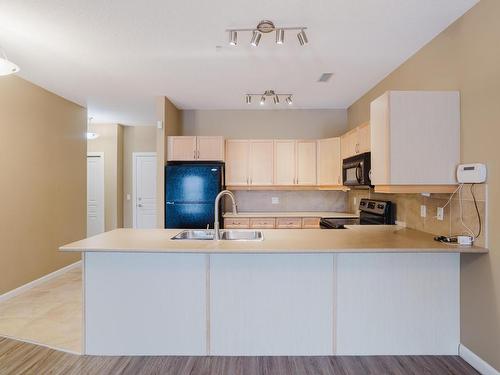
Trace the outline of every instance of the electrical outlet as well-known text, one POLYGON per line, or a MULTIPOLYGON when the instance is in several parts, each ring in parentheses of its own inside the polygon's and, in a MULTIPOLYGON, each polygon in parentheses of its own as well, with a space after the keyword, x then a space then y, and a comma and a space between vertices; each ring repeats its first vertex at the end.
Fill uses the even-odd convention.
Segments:
POLYGON ((437 207, 437 212, 436 214, 437 220, 441 220, 440 221, 444 220, 444 208, 442 207, 437 207))
POLYGON ((421 205, 420 208, 421 212, 420 210, 420 215, 423 219, 424 218, 427 216, 427 210, 426 205, 421 205))
POLYGON ((279 204, 280 202, 280 201, 279 197, 272 197, 272 204, 279 204))

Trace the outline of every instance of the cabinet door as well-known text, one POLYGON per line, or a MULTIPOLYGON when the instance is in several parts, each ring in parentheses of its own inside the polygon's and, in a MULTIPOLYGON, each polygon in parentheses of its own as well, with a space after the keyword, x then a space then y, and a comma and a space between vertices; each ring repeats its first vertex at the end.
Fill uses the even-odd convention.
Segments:
POLYGON ((274 182, 277 185, 294 185, 296 180, 296 173, 295 140, 274 140, 274 173, 275 177, 274 182))
POLYGON ((354 129, 350 131, 341 136, 341 156, 342 160, 355 155, 356 153, 357 134, 356 133, 357 131, 358 130, 354 129))
POLYGON ((318 149, 318 185, 341 185, 341 166, 340 143, 340 138, 336 137, 337 138, 332 138, 319 140, 317 145, 318 149))
POLYGON ((357 153, 361 153, 370 152, 370 123, 367 122, 357 127, 357 153))
POLYGON ((248 185, 249 181, 248 167, 249 163, 249 141, 245 140, 226 140, 226 161, 225 165, 226 185, 248 185))
POLYGON ((317 157, 316 140, 307 140, 305 141, 297 141, 296 148, 296 156, 297 166, 296 179, 296 183, 300 185, 317 185, 317 157))
POLYGON ((168 146, 167 155, 169 161, 190 161, 196 159, 196 136, 169 136, 168 139, 168 146))
POLYGON ((233 218, 227 218, 225 219, 224 220, 224 228, 227 229, 248 229, 250 226, 250 219, 248 218, 237 218, 239 219, 233 218))
POLYGON ((197 160, 218 161, 224 161, 224 141, 223 137, 217 136, 197 136, 197 160))
POLYGON ((249 166, 250 176, 249 183, 252 185, 273 185, 273 165, 274 160, 273 156, 274 152, 274 144, 273 140, 251 140, 249 144, 250 150, 250 159, 249 166))

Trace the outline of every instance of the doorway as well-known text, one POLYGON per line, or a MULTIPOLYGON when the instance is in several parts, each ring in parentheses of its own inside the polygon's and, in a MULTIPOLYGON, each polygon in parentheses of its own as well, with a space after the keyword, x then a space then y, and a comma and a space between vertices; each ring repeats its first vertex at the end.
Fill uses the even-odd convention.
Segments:
POLYGON ((96 235, 105 231, 104 204, 104 153, 100 152, 88 152, 87 155, 87 237, 96 235))
POLYGON ((157 170, 157 160, 156 153, 152 152, 135 152, 133 155, 133 200, 132 204, 133 208, 133 228, 157 228, 157 202, 156 198, 157 170))

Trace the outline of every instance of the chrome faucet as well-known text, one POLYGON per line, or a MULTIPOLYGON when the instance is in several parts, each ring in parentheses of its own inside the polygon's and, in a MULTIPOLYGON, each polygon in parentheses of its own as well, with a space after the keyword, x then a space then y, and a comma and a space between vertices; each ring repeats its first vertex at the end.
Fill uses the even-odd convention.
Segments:
POLYGON ((228 195, 231 198, 232 202, 232 208, 233 214, 237 214, 237 207, 235 201, 235 197, 233 193, 231 191, 227 190, 222 190, 217 196, 215 200, 215 208, 214 213, 215 211, 214 226, 214 240, 220 240, 219 216, 219 204, 220 200, 224 195, 228 195))

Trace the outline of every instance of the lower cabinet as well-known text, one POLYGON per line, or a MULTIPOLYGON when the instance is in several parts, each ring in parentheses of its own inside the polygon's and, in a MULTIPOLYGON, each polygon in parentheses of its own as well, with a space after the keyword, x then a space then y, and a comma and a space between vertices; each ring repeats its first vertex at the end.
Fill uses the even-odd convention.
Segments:
POLYGON ((281 217, 273 218, 275 217, 259 218, 246 218, 224 218, 224 228, 227 229, 319 229, 320 227, 319 223, 321 218, 317 217, 281 217))

